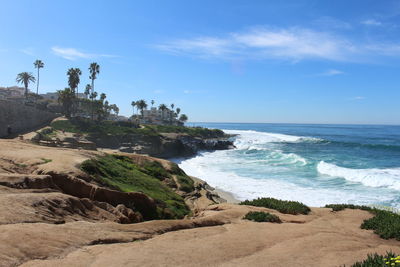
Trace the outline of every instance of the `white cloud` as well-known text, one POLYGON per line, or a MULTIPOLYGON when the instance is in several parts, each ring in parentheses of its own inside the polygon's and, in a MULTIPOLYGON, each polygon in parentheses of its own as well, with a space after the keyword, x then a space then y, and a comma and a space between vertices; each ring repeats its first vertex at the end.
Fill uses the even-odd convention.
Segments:
MULTIPOLYGON (((304 60, 322 60, 342 62, 370 62, 375 61, 381 56, 400 56, 400 42, 387 43, 383 40, 373 40, 375 39, 362 40, 355 39, 348 35, 346 37, 328 32, 297 27, 281 28, 254 27, 246 31, 230 33, 223 36, 210 36, 196 37, 189 39, 181 39, 169 41, 155 46, 158 49, 176 55, 184 55, 208 59, 237 60, 249 59, 262 60, 271 59, 298 62, 304 60)), ((332 75, 336 75, 340 73, 329 73, 332 75)))
POLYGON ((190 94, 192 92, 189 90, 184 90, 183 93, 186 94, 190 94))
POLYGON ((346 54, 350 52, 354 52, 355 47, 348 41, 324 32, 320 32, 296 27, 281 29, 255 28, 245 32, 232 33, 223 38, 219 37, 202 37, 191 39, 176 40, 155 46, 159 49, 176 54, 186 54, 201 57, 226 58, 252 58, 257 59, 274 58, 299 61, 305 59, 323 59, 339 61, 343 61, 347 60, 346 54))
POLYGON ((363 96, 357 96, 351 99, 356 100, 362 100, 366 98, 363 96))
POLYGON ((370 26, 381 26, 382 24, 383 23, 374 19, 367 19, 369 20, 365 20, 361 22, 362 24, 370 26))
POLYGON ((164 90, 154 90, 153 93, 157 94, 161 94, 164 93, 164 90))
POLYGON ((55 46, 51 48, 51 49, 54 54, 68 60, 85 59, 93 59, 101 57, 116 57, 115 55, 101 54, 86 53, 78 50, 74 48, 64 48, 56 46, 55 46))
POLYGON ((327 70, 327 71, 320 74, 318 75, 323 76, 334 76, 344 74, 344 72, 339 70, 333 69, 329 69, 331 70, 327 70))
POLYGON ((28 48, 24 48, 19 51, 27 55, 31 56, 35 56, 35 53, 33 48, 31 47, 26 47, 28 48))

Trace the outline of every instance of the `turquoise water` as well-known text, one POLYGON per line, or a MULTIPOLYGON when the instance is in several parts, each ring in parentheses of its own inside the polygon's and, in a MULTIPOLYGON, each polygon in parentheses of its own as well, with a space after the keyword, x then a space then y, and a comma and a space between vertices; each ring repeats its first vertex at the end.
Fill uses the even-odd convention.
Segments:
POLYGON ((319 206, 332 203, 376 204, 400 208, 400 126, 348 125, 269 124, 195 123, 200 126, 223 129, 226 133, 237 134, 233 139, 237 149, 212 152, 202 152, 196 157, 180 161, 180 166, 189 174, 203 179, 215 187, 233 193, 235 197, 241 200, 264 196, 301 201, 308 205, 319 206))

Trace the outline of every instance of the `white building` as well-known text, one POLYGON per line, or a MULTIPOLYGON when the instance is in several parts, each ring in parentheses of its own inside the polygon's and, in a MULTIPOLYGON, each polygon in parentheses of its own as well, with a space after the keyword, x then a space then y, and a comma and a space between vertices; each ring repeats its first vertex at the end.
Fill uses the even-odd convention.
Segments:
POLYGON ((163 111, 157 108, 153 107, 150 109, 143 110, 143 112, 142 116, 139 116, 139 119, 140 123, 157 124, 167 124, 180 125, 180 122, 176 119, 177 115, 174 111, 167 109, 163 111))
MULTIPOLYGON (((58 92, 47 92, 49 93, 41 94, 39 95, 42 97, 44 98, 42 99, 57 100, 58 100, 58 92)), ((86 98, 86 95, 82 93, 78 93, 78 98, 86 98)))

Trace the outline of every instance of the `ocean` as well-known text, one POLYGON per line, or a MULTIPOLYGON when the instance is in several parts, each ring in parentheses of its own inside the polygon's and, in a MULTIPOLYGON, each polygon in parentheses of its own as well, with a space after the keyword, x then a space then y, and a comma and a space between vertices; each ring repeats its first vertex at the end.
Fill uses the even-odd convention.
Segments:
POLYGON ((195 126, 221 129, 230 134, 235 134, 234 141, 236 149, 211 152, 201 152, 193 158, 178 160, 179 165, 187 174, 198 177, 206 181, 213 187, 232 193, 237 200, 253 199, 259 197, 272 197, 287 200, 299 201, 311 206, 318 207, 334 203, 346 203, 368 205, 382 205, 400 208, 400 126, 364 125, 272 124, 228 123, 196 123, 195 126))

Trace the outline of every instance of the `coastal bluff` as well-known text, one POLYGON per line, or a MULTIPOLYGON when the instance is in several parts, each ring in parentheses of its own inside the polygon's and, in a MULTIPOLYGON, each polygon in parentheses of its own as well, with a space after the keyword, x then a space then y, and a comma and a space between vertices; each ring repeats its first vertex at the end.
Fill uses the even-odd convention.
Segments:
POLYGON ((8 136, 8 126, 12 127, 11 128, 11 133, 15 134, 34 129, 48 123, 57 116, 56 114, 40 110, 30 106, 24 105, 24 104, 12 101, 0 100, 0 138, 8 136))

